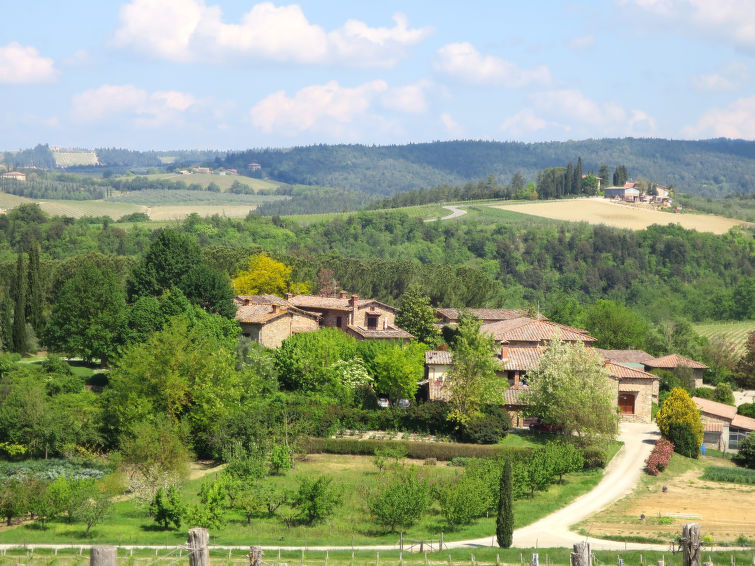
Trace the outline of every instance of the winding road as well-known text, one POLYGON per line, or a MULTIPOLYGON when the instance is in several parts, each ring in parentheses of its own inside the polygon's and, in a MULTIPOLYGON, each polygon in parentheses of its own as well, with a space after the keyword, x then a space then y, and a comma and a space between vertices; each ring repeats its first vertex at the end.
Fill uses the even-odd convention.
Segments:
POLYGON ((424 222, 431 222, 447 220, 459 217, 467 214, 467 211, 456 206, 449 205, 447 206, 443 206, 441 207, 452 212, 450 214, 444 217, 428 219, 424 220, 424 222))

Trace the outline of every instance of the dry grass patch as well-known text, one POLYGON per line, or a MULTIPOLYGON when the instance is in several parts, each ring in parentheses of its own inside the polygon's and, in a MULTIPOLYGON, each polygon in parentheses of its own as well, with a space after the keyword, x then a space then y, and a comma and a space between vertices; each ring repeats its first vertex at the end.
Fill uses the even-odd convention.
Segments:
POLYGON ((592 224, 603 224, 614 227, 635 230, 641 230, 653 225, 679 224, 684 228, 717 234, 723 234, 733 227, 749 224, 743 221, 713 215, 691 214, 676 214, 654 210, 649 205, 635 206, 625 205, 602 199, 579 199, 575 200, 554 201, 509 205, 497 205, 495 208, 558 220, 585 222, 592 224))
POLYGON ((231 204, 227 205, 172 205, 148 207, 140 207, 145 208, 151 220, 179 220, 185 218, 191 214, 195 213, 203 217, 210 216, 217 214, 221 216, 236 218, 244 217, 250 212, 256 209, 258 205, 238 205, 231 204))

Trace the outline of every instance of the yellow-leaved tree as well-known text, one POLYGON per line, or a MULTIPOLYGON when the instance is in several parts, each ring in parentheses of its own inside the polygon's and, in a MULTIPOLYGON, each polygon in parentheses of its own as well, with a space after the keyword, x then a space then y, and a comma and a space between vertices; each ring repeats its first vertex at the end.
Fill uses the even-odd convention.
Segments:
POLYGON ((694 436, 697 448, 702 444, 704 431, 699 411, 695 403, 684 389, 676 387, 671 392, 656 415, 656 422, 663 436, 673 441, 677 441, 675 430, 679 427, 687 428, 694 436))
POLYGON ((272 294, 282 296, 287 292, 295 294, 308 293, 309 288, 306 282, 295 282, 291 280, 292 268, 283 263, 272 258, 265 254, 260 254, 252 257, 249 262, 247 269, 239 272, 233 280, 235 293, 241 295, 253 295, 272 294))

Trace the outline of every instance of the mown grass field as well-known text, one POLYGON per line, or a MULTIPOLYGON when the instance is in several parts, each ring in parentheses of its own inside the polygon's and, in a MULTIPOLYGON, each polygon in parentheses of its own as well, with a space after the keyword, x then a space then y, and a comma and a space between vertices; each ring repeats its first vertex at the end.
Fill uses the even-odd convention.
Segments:
POLYGON ((599 513, 579 523, 579 532, 585 535, 622 541, 668 543, 681 533, 683 524, 690 522, 700 522, 703 534, 711 535, 715 543, 741 543, 744 539, 752 541, 755 537, 755 486, 704 480, 702 475, 708 466, 734 467, 730 460, 714 456, 702 456, 697 460, 674 454, 668 468, 657 477, 645 475, 633 492, 599 513))
MULTIPOLYGON (((251 188, 256 191, 263 189, 275 189, 286 183, 277 182, 236 175, 199 174, 184 175, 175 173, 160 173, 144 175, 148 179, 176 181, 182 181, 188 185, 196 183, 206 188, 209 184, 214 182, 224 191, 230 188, 233 184, 236 181, 251 188)), ((127 180, 130 177, 114 177, 114 179, 123 179, 127 180)))
MULTIPOLYGON (((376 469, 371 457, 317 454, 308 456, 284 475, 270 477, 264 482, 283 489, 296 489, 301 476, 332 475, 344 499, 332 518, 314 526, 295 524, 288 527, 281 517, 292 511, 284 506, 271 518, 264 514, 257 515, 249 526, 241 513, 229 510, 227 526, 213 533, 213 544, 224 545, 264 544, 269 545, 308 545, 395 544, 399 534, 387 532, 370 521, 366 502, 369 492, 374 489, 385 473, 376 469)), ((66 523, 63 519, 51 521, 45 529, 34 523, 0 528, 0 543, 92 543, 174 545, 183 543, 186 537, 185 529, 161 529, 148 517, 146 509, 138 507, 132 499, 115 502, 111 515, 103 524, 94 526, 91 539, 84 538, 84 526, 80 523, 66 523)), ((570 474, 564 478, 564 483, 553 485, 546 491, 536 493, 534 497, 515 502, 514 509, 517 528, 531 523, 568 503, 576 497, 592 489, 602 477, 602 470, 570 474)), ((406 539, 437 539, 443 531, 445 540, 459 540, 489 536, 495 532, 495 517, 483 518, 455 530, 451 530, 435 504, 420 521, 405 532, 406 539)), ((422 461, 408 460, 406 465, 412 465, 431 482, 448 481, 461 472, 460 468, 445 465, 425 466, 422 461)), ((183 485, 184 500, 191 503, 198 500, 197 494, 203 481, 212 481, 216 473, 213 469, 206 476, 188 481, 183 485)))
POLYGON ((710 339, 714 339, 718 338, 723 339, 732 344, 736 345, 737 350, 740 354, 744 354, 747 337, 749 333, 755 331, 755 321, 732 321, 728 322, 704 323, 693 324, 693 328, 697 333, 710 339))
POLYGON ((85 166, 98 164, 98 159, 95 152, 52 152, 55 162, 58 167, 85 166))
POLYGON ((599 224, 634 230, 641 230, 653 225, 679 224, 685 228, 717 234, 724 234, 735 226, 749 225, 746 222, 709 214, 676 214, 654 210, 645 206, 630 206, 616 203, 603 199, 575 199, 571 200, 532 202, 524 204, 510 204, 500 205, 504 209, 552 219, 599 224))

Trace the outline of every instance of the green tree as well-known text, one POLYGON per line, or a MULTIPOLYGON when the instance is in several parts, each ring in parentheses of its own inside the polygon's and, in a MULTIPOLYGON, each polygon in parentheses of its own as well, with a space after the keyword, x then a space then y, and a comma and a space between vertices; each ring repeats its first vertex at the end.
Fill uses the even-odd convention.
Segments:
POLYGON ((112 507, 112 501, 110 495, 103 489, 96 486, 90 492, 87 497, 82 500, 76 510, 75 517, 86 525, 85 536, 88 537, 92 527, 101 522, 108 516, 112 507))
POLYGON ((25 355, 28 351, 28 341, 25 312, 26 306, 26 295, 27 285, 25 265, 23 254, 19 252, 17 260, 15 286, 14 284, 15 298, 15 302, 13 322, 13 351, 25 355))
POLYGON ((271 470, 274 475, 280 474, 281 471, 291 469, 292 462, 291 457, 291 450, 287 445, 275 443, 272 448, 270 455, 270 460, 271 470))
POLYGON ((527 483, 531 491, 531 496, 537 490, 543 490, 552 483, 555 474, 554 461, 551 453, 545 447, 541 447, 533 450, 526 464, 527 483))
POLYGON ((186 513, 186 521, 190 527, 204 527, 210 529, 220 529, 226 524, 227 520, 225 511, 228 500, 228 492, 226 482, 220 479, 209 482, 202 483, 199 494, 200 502, 189 507, 186 513))
POLYGON ((27 493, 21 481, 11 478, 0 483, 0 517, 5 518, 7 526, 11 526, 13 519, 22 515, 26 512, 28 504, 27 497, 27 493))
POLYGON ((496 371, 503 369, 496 355, 495 342, 491 337, 480 332, 481 323, 477 317, 464 312, 459 316, 458 333, 453 345, 453 365, 449 373, 449 403, 451 407, 450 418, 463 425, 480 414, 482 405, 500 403, 502 393, 506 386, 505 380, 498 377, 496 371))
POLYGON ((694 436, 696 446, 701 446, 703 438, 703 427, 700 415, 700 412, 694 402, 686 391, 679 387, 675 387, 671 392, 656 415, 656 422, 662 435, 670 439, 671 430, 673 425, 681 425, 688 428, 694 436))
POLYGON ((750 432, 745 438, 745 439, 740 442, 738 451, 734 458, 736 463, 751 469, 755 469, 755 432, 750 432))
POLYGON ((424 370, 424 357, 425 347, 417 342, 407 344, 393 344, 386 348, 377 355, 374 360, 375 376, 375 386, 379 392, 387 395, 393 405, 403 398, 413 399, 417 389, 417 384, 422 378, 424 370))
POLYGON ((513 540, 514 520, 513 512, 512 469, 511 461, 507 457, 503 470, 500 483, 500 491, 496 524, 496 537, 499 547, 504 548, 509 548, 512 544, 513 540))
POLYGON ((583 442, 607 437, 612 438, 617 433, 617 418, 615 406, 615 386, 604 366, 602 358, 582 343, 569 344, 559 340, 553 340, 541 358, 539 368, 529 374, 530 388, 524 391, 524 399, 528 406, 527 413, 538 417, 542 422, 562 426, 567 437, 575 435, 583 442))
POLYGON ((299 488, 292 501, 293 505, 298 511, 300 519, 306 524, 311 525, 328 517, 341 502, 342 498, 339 488, 333 484, 331 477, 323 476, 317 478, 303 477, 299 480, 299 488))
POLYGON ((392 532, 396 532, 398 528, 405 529, 416 523, 424 513, 431 502, 429 485, 424 479, 420 478, 414 466, 401 469, 397 469, 381 487, 368 498, 368 505, 373 521, 377 524, 386 528, 392 532))
POLYGON ((12 320, 13 306, 6 289, 0 291, 0 349, 4 351, 13 351, 13 324, 12 320))
POLYGON ((180 529, 182 519, 185 512, 185 506, 183 503, 180 492, 175 486, 171 486, 166 490, 162 487, 159 488, 154 497, 149 509, 151 515, 156 523, 164 529, 168 529, 172 523, 175 529, 180 529))
POLYGON ((201 264, 201 255, 199 246, 192 236, 170 229, 163 229, 152 243, 139 264, 133 270, 127 284, 127 292, 130 301, 134 301, 139 297, 148 295, 159 296, 166 290, 179 285, 182 278, 195 266, 201 264))
POLYGON ((43 311, 45 298, 43 292, 41 278, 40 258, 41 250, 39 242, 35 240, 31 245, 29 251, 28 281, 27 308, 27 318, 34 330, 39 335, 43 329, 43 311))
POLYGON ((307 293, 309 289, 306 283, 293 282, 291 278, 292 268, 281 262, 273 259, 265 254, 260 254, 251 258, 246 269, 239 272, 233 279, 233 284, 236 294, 245 295, 251 295, 272 294, 282 296, 287 292, 296 293, 307 293))
POLYGON ((549 442, 545 448, 549 455, 551 460, 553 473, 559 476, 559 483, 562 483, 564 474, 582 470, 584 465, 584 459, 581 451, 577 449, 574 445, 564 442, 549 442))
POLYGON ((68 357, 81 357, 88 361, 99 359, 102 366, 107 365, 108 359, 116 353, 118 340, 121 335, 125 314, 125 295, 115 272, 106 266, 99 266, 93 262, 85 262, 62 287, 54 300, 51 314, 44 335, 44 342, 51 350, 65 353, 68 357))
POLYGON ((713 399, 718 402, 730 405, 735 406, 735 399, 731 387, 728 383, 724 382, 719 382, 716 386, 714 392, 713 399))
POLYGON ((474 518, 484 515, 487 509, 487 497, 488 487, 476 478, 466 474, 449 482, 444 482, 436 487, 436 496, 442 513, 451 529, 463 524, 468 524, 474 518))
POLYGON ((178 286, 190 302, 199 306, 208 312, 229 318, 233 318, 236 312, 236 307, 233 301, 233 291, 228 276, 209 266, 203 264, 193 265, 181 279, 178 286))
POLYGON ((438 342, 439 335, 435 324, 436 320, 430 299, 419 284, 412 284, 400 298, 398 306, 400 311, 396 316, 396 324, 413 335, 415 339, 432 347, 438 342))
POLYGON ((626 307, 609 300, 598 300, 595 304, 588 308, 584 315, 584 326, 589 330, 591 335, 597 339, 596 346, 607 349, 620 349, 641 348, 644 344, 645 335, 647 331, 647 325, 644 319, 626 307))
POLYGON ((755 388, 755 331, 748 333, 745 353, 736 368, 735 373, 736 384, 743 388, 755 388))

